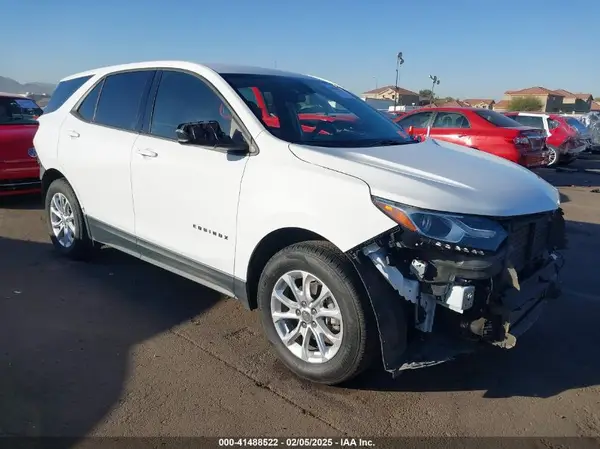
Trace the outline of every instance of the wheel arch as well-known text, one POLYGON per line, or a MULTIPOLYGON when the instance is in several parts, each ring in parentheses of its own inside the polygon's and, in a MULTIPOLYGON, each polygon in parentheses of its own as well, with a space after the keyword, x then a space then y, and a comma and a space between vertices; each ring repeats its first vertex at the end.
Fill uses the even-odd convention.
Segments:
POLYGON ((73 191, 81 208, 85 225, 85 229, 88 236, 91 240, 92 237, 86 213, 79 196, 74 186, 70 183, 68 179, 59 169, 55 168, 50 168, 45 170, 44 170, 41 181, 41 190, 42 200, 45 204, 46 195, 49 188, 51 184, 55 181, 59 179, 64 179, 69 185, 73 191))
POLYGON ((252 252, 249 260, 246 277, 246 293, 248 300, 248 306, 251 310, 257 308, 257 301, 256 297, 259 280, 263 270, 269 260, 279 251, 290 245, 307 241, 322 241, 332 243, 332 242, 316 232, 306 229, 298 227, 286 227, 277 229, 272 231, 261 239, 252 252))
POLYGON ((53 182, 58 179, 64 178, 66 180, 65 176, 59 169, 51 168, 44 171, 41 181, 41 188, 42 198, 45 199, 48 189, 53 182))

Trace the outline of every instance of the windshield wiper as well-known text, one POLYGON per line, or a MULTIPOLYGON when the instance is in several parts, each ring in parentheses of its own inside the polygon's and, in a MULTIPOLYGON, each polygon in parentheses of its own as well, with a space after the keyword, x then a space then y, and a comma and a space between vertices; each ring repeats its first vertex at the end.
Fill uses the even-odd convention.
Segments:
POLYGON ((392 146, 408 144, 417 143, 417 141, 413 140, 405 140, 387 139, 383 139, 381 140, 380 140, 369 142, 369 146, 392 146))

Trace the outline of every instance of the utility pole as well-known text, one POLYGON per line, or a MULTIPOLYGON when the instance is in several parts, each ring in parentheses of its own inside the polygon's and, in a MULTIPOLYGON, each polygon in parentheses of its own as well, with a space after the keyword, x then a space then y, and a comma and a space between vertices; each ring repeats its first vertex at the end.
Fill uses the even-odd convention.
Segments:
POLYGON ((398 100, 398 89, 399 71, 399 67, 404 63, 403 54, 402 52, 398 52, 396 62, 397 62, 396 67, 396 76, 394 102, 394 111, 396 111, 398 100))
POLYGON ((440 81, 438 77, 437 76, 429 75, 429 77, 432 81, 431 97, 430 101, 430 105, 433 104, 434 96, 434 89, 436 84, 439 85, 440 83, 440 81))

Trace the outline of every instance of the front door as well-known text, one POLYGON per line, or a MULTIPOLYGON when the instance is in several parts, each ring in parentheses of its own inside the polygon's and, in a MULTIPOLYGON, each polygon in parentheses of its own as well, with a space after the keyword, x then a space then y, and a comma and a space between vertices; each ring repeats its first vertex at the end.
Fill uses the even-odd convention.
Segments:
POLYGON ((427 134, 427 128, 431 120, 432 114, 433 116, 433 111, 426 111, 412 114, 410 114, 404 117, 397 122, 407 133, 410 127, 413 126, 413 136, 415 137, 419 136, 424 140, 427 134))
POLYGON ((437 113, 431 127, 430 134, 431 138, 438 139, 470 147, 474 147, 476 143, 472 140, 473 135, 470 124, 465 115, 457 112, 442 111, 437 113))
POLYGON ((159 262, 179 267, 183 273, 190 273, 190 268, 196 272, 192 275, 208 280, 211 287, 224 291, 223 283, 231 286, 235 251, 237 208, 243 173, 249 156, 236 156, 208 147, 177 143, 175 130, 182 123, 216 120, 226 134, 241 128, 236 122, 223 100, 202 78, 189 73, 167 70, 162 72, 156 95, 152 117, 146 133, 142 134, 134 144, 132 164, 132 182, 135 216, 135 231, 142 255, 159 262))

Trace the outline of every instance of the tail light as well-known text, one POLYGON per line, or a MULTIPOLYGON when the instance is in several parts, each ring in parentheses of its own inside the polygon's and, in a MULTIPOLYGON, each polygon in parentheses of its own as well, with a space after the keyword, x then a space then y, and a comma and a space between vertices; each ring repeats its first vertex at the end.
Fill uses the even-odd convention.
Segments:
POLYGON ((530 150, 532 146, 532 145, 528 137, 522 134, 518 134, 515 138, 514 136, 513 142, 516 148, 521 152, 525 152, 530 150))

